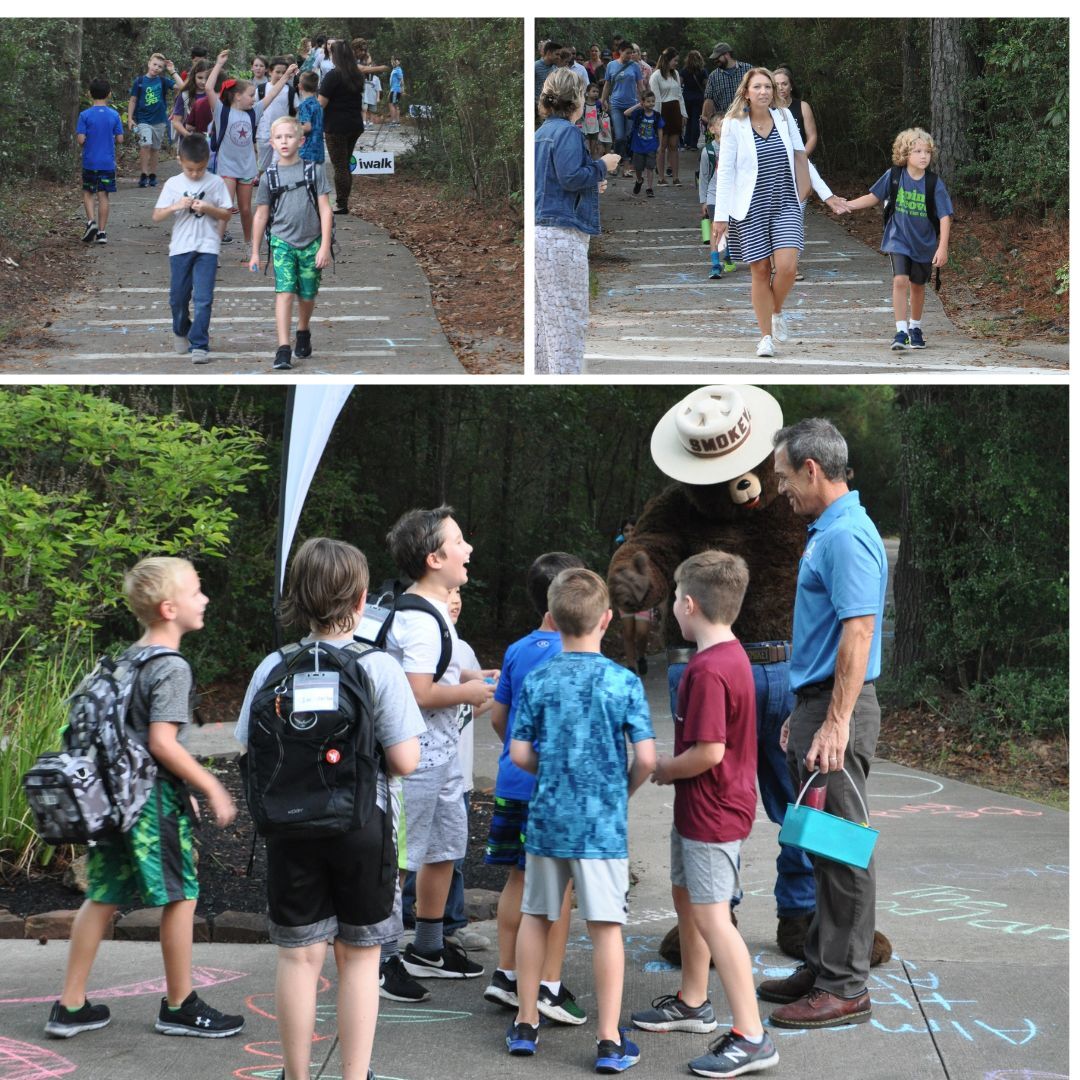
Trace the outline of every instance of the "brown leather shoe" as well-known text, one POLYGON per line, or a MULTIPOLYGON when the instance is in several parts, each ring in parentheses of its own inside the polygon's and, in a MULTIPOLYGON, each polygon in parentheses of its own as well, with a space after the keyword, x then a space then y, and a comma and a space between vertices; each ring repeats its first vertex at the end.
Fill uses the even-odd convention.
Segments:
POLYGON ((853 1000, 838 997, 818 988, 814 988, 805 997, 774 1011, 769 1018, 773 1025, 790 1028, 819 1028, 866 1022, 871 1017, 871 1004, 868 992, 864 992, 853 1000))
POLYGON ((757 994, 760 999, 785 1005, 799 1000, 807 995, 814 987, 815 975, 806 965, 800 965, 791 976, 781 979, 764 980, 757 988, 757 994))

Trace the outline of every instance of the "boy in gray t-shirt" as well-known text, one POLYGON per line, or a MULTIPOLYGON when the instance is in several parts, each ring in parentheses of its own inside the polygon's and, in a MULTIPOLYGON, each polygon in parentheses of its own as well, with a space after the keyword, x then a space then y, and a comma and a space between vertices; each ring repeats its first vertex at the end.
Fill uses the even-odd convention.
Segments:
POLYGON ((273 366, 275 370, 291 369, 294 351, 290 346, 290 331, 294 296, 299 298, 295 354, 297 358, 309 357, 312 352, 310 325, 323 269, 330 263, 333 219, 328 196, 330 188, 322 165, 312 165, 313 185, 306 182, 306 165, 298 155, 305 138, 300 124, 294 117, 281 116, 272 124, 270 142, 278 158, 257 190, 250 270, 258 272, 261 244, 269 223, 269 244, 275 279, 276 301, 275 311, 278 345, 273 366), (270 223, 271 187, 279 188, 270 223))

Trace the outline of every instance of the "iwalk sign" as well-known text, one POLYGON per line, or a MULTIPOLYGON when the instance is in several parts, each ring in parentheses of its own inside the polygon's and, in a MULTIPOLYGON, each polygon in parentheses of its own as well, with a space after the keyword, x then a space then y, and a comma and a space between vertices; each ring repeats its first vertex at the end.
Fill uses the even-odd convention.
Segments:
POLYGON ((356 154, 350 157, 350 171, 354 174, 366 175, 391 174, 395 173, 394 162, 394 153, 386 153, 374 152, 363 154, 356 154))

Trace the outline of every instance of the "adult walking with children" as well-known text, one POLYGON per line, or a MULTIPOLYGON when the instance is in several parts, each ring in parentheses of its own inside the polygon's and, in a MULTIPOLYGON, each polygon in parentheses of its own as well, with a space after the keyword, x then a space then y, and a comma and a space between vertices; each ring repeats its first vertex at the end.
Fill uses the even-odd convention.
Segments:
POLYGON ((752 303, 761 334, 756 352, 758 357, 776 356, 775 343, 788 340, 789 332, 782 309, 797 274, 798 256, 804 245, 803 200, 808 197, 810 186, 838 215, 848 211, 846 201, 833 194, 806 157, 803 142, 789 110, 776 107, 776 85, 768 68, 752 68, 745 74, 723 122, 718 157, 714 233, 720 238, 727 236, 730 258, 750 264, 752 303))
POLYGON ((725 41, 716 44, 708 59, 717 63, 707 80, 701 116, 706 123, 715 114, 725 115, 735 98, 741 81, 751 67, 749 63, 737 61, 734 57, 732 46, 725 41))
POLYGON ((680 185, 679 170, 679 147, 687 112, 683 96, 682 84, 678 69, 678 52, 669 46, 661 54, 656 67, 649 79, 649 87, 655 96, 657 106, 664 122, 660 135, 660 145, 657 157, 658 184, 666 185, 666 175, 670 171, 673 186, 680 185))

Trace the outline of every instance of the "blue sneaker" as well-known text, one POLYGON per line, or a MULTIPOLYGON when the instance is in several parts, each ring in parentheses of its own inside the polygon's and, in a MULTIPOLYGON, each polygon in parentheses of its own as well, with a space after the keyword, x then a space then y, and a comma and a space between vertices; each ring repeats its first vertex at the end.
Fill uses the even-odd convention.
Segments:
POLYGON ((157 186, 157 178, 156 174, 150 173, 148 179, 148 186, 153 188, 157 186))
POLYGON ((709 280, 719 280, 722 276, 720 264, 712 264, 709 275, 709 280))
POLYGON ((897 331, 893 339, 891 346, 891 351, 901 351, 909 347, 910 343, 909 334, 905 331, 897 331))
POLYGON ((142 173, 138 182, 138 187, 143 188, 147 187, 149 182, 149 178, 147 174, 142 173))
POLYGON ((621 1039, 620 1044, 610 1040, 598 1041, 595 1072, 605 1074, 619 1073, 628 1069, 637 1063, 640 1058, 640 1051, 637 1045, 627 1038, 625 1031, 620 1031, 621 1039))
POLYGON ((755 1045, 731 1030, 710 1045, 707 1053, 689 1063, 690 1070, 697 1075, 712 1078, 726 1078, 767 1069, 778 1063, 779 1056, 767 1032, 760 1043, 755 1045))
POLYGON ((911 327, 909 330, 909 338, 910 348, 915 349, 923 349, 927 347, 920 327, 911 327))
POLYGON ((506 1033, 506 1044, 510 1054, 516 1056, 533 1056, 536 1052, 539 1027, 524 1023, 512 1023, 506 1033))

